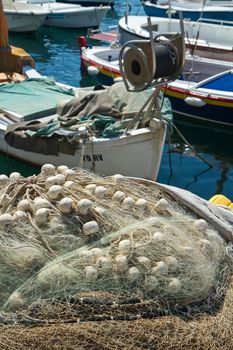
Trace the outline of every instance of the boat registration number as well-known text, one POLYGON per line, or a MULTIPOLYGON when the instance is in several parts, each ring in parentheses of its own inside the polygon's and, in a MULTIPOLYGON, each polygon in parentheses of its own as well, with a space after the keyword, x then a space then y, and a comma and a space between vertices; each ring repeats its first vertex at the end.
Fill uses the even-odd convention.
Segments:
POLYGON ((97 154, 89 155, 87 154, 83 156, 83 161, 91 162, 92 161, 103 161, 103 157, 102 154, 97 154))

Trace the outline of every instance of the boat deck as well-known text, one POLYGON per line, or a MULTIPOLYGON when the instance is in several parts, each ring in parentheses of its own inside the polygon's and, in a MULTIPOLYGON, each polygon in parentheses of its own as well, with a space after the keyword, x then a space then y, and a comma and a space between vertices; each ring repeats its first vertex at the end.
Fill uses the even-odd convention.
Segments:
POLYGON ((90 32, 88 36, 88 38, 92 40, 103 41, 107 43, 110 43, 117 40, 117 38, 118 34, 116 30, 111 30, 113 31, 103 32, 97 32, 99 33, 94 32, 90 32))

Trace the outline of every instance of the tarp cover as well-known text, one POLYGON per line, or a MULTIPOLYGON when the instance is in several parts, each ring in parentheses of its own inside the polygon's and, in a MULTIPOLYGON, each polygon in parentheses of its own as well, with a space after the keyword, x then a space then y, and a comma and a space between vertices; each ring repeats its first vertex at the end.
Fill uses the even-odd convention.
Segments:
POLYGON ((45 78, 37 79, 30 78, 18 84, 6 84, 0 86, 0 108, 4 110, 8 110, 12 112, 16 113, 22 116, 22 120, 29 120, 45 116, 48 116, 56 112, 56 104, 62 100, 74 98, 74 93, 73 89, 65 89, 56 85, 54 79, 45 78))

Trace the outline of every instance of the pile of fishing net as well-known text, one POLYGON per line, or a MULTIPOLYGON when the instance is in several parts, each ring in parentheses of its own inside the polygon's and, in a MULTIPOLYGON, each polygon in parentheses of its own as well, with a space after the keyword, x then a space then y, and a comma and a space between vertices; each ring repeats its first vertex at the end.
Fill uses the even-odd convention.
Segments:
POLYGON ((145 180, 124 177, 120 175, 104 177, 83 170, 45 164, 39 174, 25 178, 18 173, 0 176, 0 320, 1 326, 0 349, 15 349, 30 348, 45 349, 131 349, 155 349, 155 344, 159 343, 163 349, 187 348, 199 348, 209 349, 208 338, 214 350, 214 337, 224 337, 225 346, 220 349, 230 349, 229 327, 232 323, 232 312, 233 292, 231 283, 233 250, 231 245, 233 212, 209 203, 187 192, 145 180), (44 335, 57 335, 58 341, 55 347, 44 335))

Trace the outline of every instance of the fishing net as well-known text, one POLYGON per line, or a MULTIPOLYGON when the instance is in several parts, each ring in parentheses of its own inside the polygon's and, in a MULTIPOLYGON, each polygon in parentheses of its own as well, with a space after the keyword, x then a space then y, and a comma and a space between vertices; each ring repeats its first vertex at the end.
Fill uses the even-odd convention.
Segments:
MULTIPOLYGON (((17 173, 12 173, 9 178, 4 175, 0 175, 0 228, 0 290, 1 324, 0 349, 36 348, 41 349, 76 349, 102 349, 155 348, 154 342, 161 342, 166 349, 176 349, 168 346, 168 339, 174 330, 176 334, 173 340, 180 350, 182 344, 187 349, 187 337, 191 326, 195 344, 202 339, 197 332, 204 335, 208 328, 224 329, 225 350, 231 348, 227 330, 232 325, 231 304, 233 295, 231 282, 232 270, 232 247, 207 220, 202 218, 156 183, 115 175, 107 178, 79 169, 68 169, 65 165, 56 168, 51 165, 43 165, 40 174, 25 178, 17 173), (43 334, 57 334, 59 344, 52 346, 51 339, 44 340, 43 334), (179 334, 184 334, 180 340, 179 334)), ((203 347, 208 349, 206 337, 203 347)))

